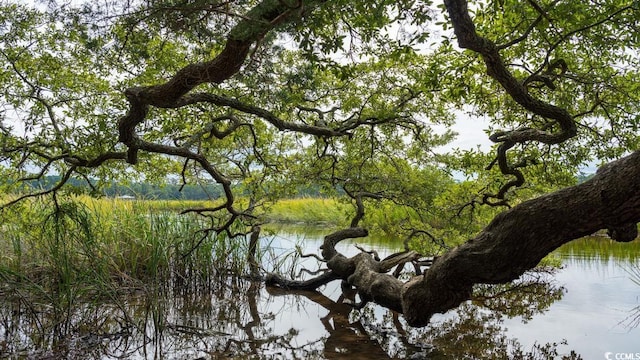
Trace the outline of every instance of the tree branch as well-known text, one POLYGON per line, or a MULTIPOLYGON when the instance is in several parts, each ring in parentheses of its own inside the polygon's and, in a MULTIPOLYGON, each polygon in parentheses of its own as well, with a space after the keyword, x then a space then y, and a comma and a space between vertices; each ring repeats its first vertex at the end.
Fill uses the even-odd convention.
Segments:
MULTIPOLYGON (((518 81, 504 63, 499 52, 500 48, 490 40, 478 35, 468 11, 466 0, 446 0, 445 5, 449 14, 460 47, 470 49, 480 54, 484 61, 489 75, 494 79, 499 82, 512 99, 528 111, 545 118, 554 120, 560 126, 560 132, 551 132, 544 129, 524 128, 508 131, 501 131, 494 134, 489 138, 494 142, 499 142, 503 143, 498 154, 498 161, 507 164, 506 151, 517 143, 535 141, 546 144, 559 144, 577 135, 577 126, 572 115, 567 110, 535 98, 529 94, 525 82, 518 81)), ((504 195, 511 187, 520 186, 524 183, 522 175, 518 170, 507 165, 499 167, 504 175, 512 175, 517 177, 503 186, 497 195, 500 200, 504 200, 504 195)), ((497 203, 503 205, 504 201, 497 203)))
MULTIPOLYGON (((129 105, 129 112, 120 119, 118 125, 120 141, 129 147, 127 162, 133 164, 137 163, 138 137, 134 128, 145 119, 150 106, 163 108, 172 107, 185 95, 197 86, 204 83, 220 84, 238 72, 248 55, 252 45, 260 41, 265 34, 279 25, 300 16, 300 12, 295 11, 284 2, 276 0, 263 0, 247 13, 245 18, 238 23, 230 32, 224 48, 215 58, 207 62, 191 64, 181 69, 168 81, 163 84, 151 86, 129 88, 125 92, 129 105)), ((302 1, 300 5, 307 9, 312 8, 323 1, 302 1)))

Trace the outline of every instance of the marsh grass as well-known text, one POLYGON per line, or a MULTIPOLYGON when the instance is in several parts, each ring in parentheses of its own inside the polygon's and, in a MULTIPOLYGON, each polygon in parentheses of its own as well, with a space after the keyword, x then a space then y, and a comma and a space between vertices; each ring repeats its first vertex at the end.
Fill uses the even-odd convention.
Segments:
POLYGON ((334 199, 320 198, 297 198, 293 199, 284 199, 280 200, 267 209, 266 216, 267 220, 272 222, 291 223, 318 224, 326 224, 341 227, 348 225, 349 219, 349 211, 352 211, 352 207, 348 204, 340 202, 334 199))
POLYGON ((602 261, 612 261, 624 264, 640 259, 640 238, 628 243, 619 243, 605 236, 599 236, 597 235, 575 240, 564 245, 554 252, 560 256, 571 256, 576 262, 580 259, 598 259, 602 261))
MULTIPOLYGON (((52 201, 42 199, 21 203, 0 213, 0 327, 6 334, 0 342, 0 358, 7 354, 32 356, 42 349, 55 349, 78 340, 78 334, 96 335, 101 333, 118 334, 132 332, 143 334, 143 338, 156 339, 166 326, 167 304, 178 296, 211 292, 227 275, 239 276, 248 272, 247 251, 248 243, 244 236, 232 238, 219 234, 201 232, 206 223, 196 215, 181 215, 169 210, 178 207, 177 201, 162 205, 156 202, 81 198, 52 201), (129 304, 133 298, 138 299, 133 307, 129 304), (12 339, 20 348, 9 345, 12 339)), ((266 251, 260 248, 257 261, 266 251)), ((181 202, 180 208, 194 203, 181 202)))
MULTIPOLYGON (((184 287, 196 288, 207 287, 212 276, 220 273, 240 275, 247 270, 248 241, 244 237, 234 238, 200 231, 206 226, 201 217, 194 215, 177 215, 180 209, 211 206, 212 202, 175 200, 167 201, 146 201, 115 199, 96 199, 84 196, 55 200, 41 199, 23 202, 3 211, 0 216, 0 294, 7 296, 40 297, 45 301, 76 301, 83 298, 116 298, 122 293, 129 293, 151 288, 184 287)), ((350 206, 331 199, 283 199, 268 209, 267 219, 275 222, 322 224, 332 226, 343 226, 347 225, 350 206)), ((274 256, 266 246, 258 248, 258 256, 274 256)))
POLYGON ((246 270, 246 242, 244 237, 231 239, 221 235, 202 233, 203 221, 196 216, 188 215, 179 216, 172 212, 165 211, 168 207, 151 202, 75 199, 55 204, 41 200, 25 203, 2 214, 3 220, 0 230, 0 279, 2 283, 0 291, 6 295, 19 291, 45 297, 60 296, 71 299, 103 297, 113 297, 114 293, 135 291, 155 285, 160 288, 170 286, 204 286, 215 272, 233 272, 240 274, 246 270))

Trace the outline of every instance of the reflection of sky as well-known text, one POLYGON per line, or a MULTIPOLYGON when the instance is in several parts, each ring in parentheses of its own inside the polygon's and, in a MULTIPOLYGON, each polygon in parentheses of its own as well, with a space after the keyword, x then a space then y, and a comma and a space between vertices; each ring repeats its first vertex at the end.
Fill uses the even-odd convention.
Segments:
MULTIPOLYGON (((273 334, 278 335, 285 334, 292 328, 300 333, 293 340, 300 345, 312 343, 328 335, 320 319, 326 316, 330 311, 302 296, 270 296, 261 300, 260 311, 264 313, 271 313, 275 315, 273 324, 273 334)), ((307 252, 319 254, 319 246, 323 243, 321 234, 307 235, 301 235, 278 233, 277 235, 266 237, 263 241, 269 242, 280 254, 291 251, 297 244, 303 246, 307 252)), ((359 252, 353 244, 361 244, 366 250, 375 247, 382 259, 394 252, 388 248, 384 248, 377 244, 373 246, 364 244, 364 241, 350 240, 345 240, 337 244, 336 249, 346 256, 353 256, 359 252)), ((323 295, 335 301, 337 300, 341 293, 339 281, 334 281, 320 289, 323 295)), ((388 311, 381 307, 375 307, 374 312, 379 316, 388 311)), ((305 264, 315 264, 316 259, 303 259, 305 264)), ((315 266, 309 266, 310 269, 315 269, 315 266)))
POLYGON ((557 282, 565 287, 567 291, 563 299, 553 304, 545 314, 536 316, 528 323, 524 324, 517 319, 504 321, 510 336, 514 336, 524 345, 529 347, 536 343, 556 342, 565 338, 568 342, 567 349, 574 349, 586 359, 602 359, 604 352, 640 352, 640 345, 638 341, 640 330, 626 327, 628 317, 633 315, 633 309, 640 306, 640 287, 632 281, 622 265, 618 262, 593 259, 575 259, 569 258, 564 261, 565 268, 556 275, 557 282))

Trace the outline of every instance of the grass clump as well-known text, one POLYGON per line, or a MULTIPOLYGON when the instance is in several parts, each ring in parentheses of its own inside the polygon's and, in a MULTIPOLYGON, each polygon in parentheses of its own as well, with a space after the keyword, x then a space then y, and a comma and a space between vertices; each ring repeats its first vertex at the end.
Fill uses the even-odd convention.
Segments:
POLYGON ((241 272, 245 270, 246 240, 242 237, 230 239, 225 236, 202 232, 203 224, 201 219, 194 215, 179 215, 164 211, 156 211, 151 202, 121 201, 116 200, 51 202, 41 199, 17 205, 5 211, 0 228, 0 291, 6 295, 27 289, 43 296, 54 294, 65 294, 74 298, 100 295, 113 296, 114 292, 135 290, 155 284, 159 286, 193 284, 206 285, 215 272, 241 272))
MULTIPOLYGON (((193 214, 178 215, 174 212, 157 211, 157 204, 145 201, 70 199, 58 201, 54 198, 25 201, 2 211, 0 215, 0 322, 6 325, 18 320, 19 326, 2 327, 6 341, 0 347, 0 356, 8 354, 16 358, 48 357, 48 352, 56 353, 76 344, 82 337, 109 334, 126 339, 136 334, 144 339, 162 339, 161 332, 168 326, 169 306, 176 298, 195 298, 216 292, 234 276, 249 272, 247 241, 244 236, 232 237, 201 230, 206 226, 201 217, 193 214)), ((76 357, 65 353, 55 358, 84 358, 86 354, 76 357)))

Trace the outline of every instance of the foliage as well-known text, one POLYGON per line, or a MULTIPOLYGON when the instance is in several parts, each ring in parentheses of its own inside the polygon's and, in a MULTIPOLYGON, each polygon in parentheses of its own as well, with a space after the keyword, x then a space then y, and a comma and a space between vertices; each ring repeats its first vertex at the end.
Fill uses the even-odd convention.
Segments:
MULTIPOLYGON (((63 174, 60 184, 71 178, 97 189, 110 187, 111 181, 164 181, 172 173, 188 184, 227 181, 239 185, 231 192, 256 199, 248 209, 239 209, 238 213, 251 212, 255 205, 296 194, 295 188, 310 186, 308 179, 325 194, 338 195, 346 188, 376 192, 392 200, 417 187, 416 177, 402 178, 407 172, 424 171, 431 161, 428 149, 446 142, 451 135, 437 135, 426 127, 426 123, 451 123, 444 107, 424 107, 419 104, 436 95, 435 68, 429 75, 421 71, 427 59, 403 44, 384 50, 394 55, 385 59, 379 56, 344 66, 307 47, 321 37, 325 51, 338 51, 343 45, 328 42, 346 37, 333 37, 332 31, 347 31, 347 18, 341 28, 330 30, 323 25, 332 20, 334 6, 353 6, 361 11, 371 11, 368 4, 324 4, 313 28, 294 21, 282 30, 293 35, 301 45, 298 51, 272 36, 263 38, 243 73, 219 86, 216 97, 226 105, 214 105, 204 102, 177 110, 157 108, 144 126, 145 140, 159 144, 177 143, 207 157, 210 166, 226 179, 212 178, 195 160, 154 155, 155 151, 142 155, 135 168, 126 165, 113 128, 127 106, 119 91, 138 83, 155 83, 186 64, 220 54, 227 31, 240 29, 239 17, 230 16, 257 4, 229 4, 226 8, 191 4, 192 10, 175 8, 169 3, 154 2, 125 9, 116 4, 53 7, 49 9, 6 3, 3 13, 20 12, 24 17, 3 18, 2 55, 6 62, 2 78, 7 87, 2 97, 5 106, 2 142, 5 178, 15 180, 4 185, 8 191, 16 192, 21 179, 29 181, 52 172, 63 174), (321 127, 325 125, 350 136, 342 138, 315 137, 272 127, 275 121, 321 127), (47 77, 35 73, 51 68, 67 71, 47 71, 47 77), (18 150, 26 144, 30 150, 23 157, 18 150), (326 169, 332 169, 333 175, 326 176, 326 169), (110 166, 96 166, 108 160, 110 166), (226 26, 211 26, 222 21, 226 26), (371 174, 383 175, 372 180, 371 174)), ((372 53, 385 37, 374 28, 407 17, 410 2, 376 5, 375 12, 386 15, 372 23, 366 16, 355 16, 349 27, 352 44, 372 53)), ((435 191, 430 185, 420 191, 435 191)))
MULTIPOLYGON (((343 198, 354 205, 353 222, 361 220, 359 202, 367 209, 379 207, 382 200, 405 207, 402 214, 384 214, 385 220, 368 217, 368 225, 404 224, 387 230, 410 233, 412 228, 443 229, 435 222, 452 219, 465 206, 508 199, 512 203, 574 182, 578 167, 596 158, 608 160, 637 147, 637 58, 632 50, 639 38, 626 30, 637 22, 636 3, 570 4, 495 2, 470 4, 478 32, 495 41, 510 72, 522 80, 529 94, 560 108, 570 108, 578 127, 577 136, 561 142, 517 141, 508 147, 504 166, 495 166, 494 154, 465 149, 444 156, 433 151, 453 138, 451 132, 435 132, 435 126, 449 127, 460 113, 491 118, 492 140, 504 146, 495 136, 523 127, 561 131, 541 114, 529 113, 495 82, 487 82, 479 56, 453 47, 447 14, 440 16, 437 3, 408 1, 390 2, 304 1, 296 6, 267 0, 260 2, 207 3, 196 1, 178 6, 172 1, 83 3, 31 6, 5 1, 0 32, 2 99, 2 168, 5 191, 18 192, 20 184, 57 172, 61 177, 56 185, 85 183, 99 193, 117 181, 166 182, 169 175, 187 186, 218 184, 226 205, 210 211, 220 230, 240 220, 250 227, 256 207, 297 194, 297 189, 315 187, 321 194, 343 198), (450 187, 449 172, 460 171, 472 184, 450 187), (168 85, 182 76, 194 78, 183 91, 168 85), (508 184, 519 171, 524 177, 517 195, 508 184), (135 91, 148 92, 138 115, 135 91), (233 198, 247 195, 252 201, 236 209, 233 198), (175 77, 164 85, 139 88, 175 77), (183 95, 199 84, 199 92, 183 95), (218 62, 226 64, 215 77, 218 62), (130 131, 141 140, 134 145, 130 131), (228 58, 233 50, 242 58, 228 58), (208 68, 206 77, 196 67, 208 68), (214 215, 222 210, 231 214, 214 215)), ((486 222, 494 211, 478 217, 486 222)))
MULTIPOLYGON (((9 250, 2 276, 17 283, 31 261, 38 261, 27 279, 37 288, 53 288, 71 300, 85 279, 137 278, 156 281, 177 271, 180 279, 206 284, 211 270, 244 269, 241 253, 247 250, 236 239, 267 220, 270 207, 327 218, 345 228, 323 246, 323 257, 331 271, 319 279, 340 276, 367 296, 403 312, 410 325, 426 325, 434 312, 445 311, 468 299, 474 282, 505 282, 521 274, 558 246, 600 228, 608 228, 616 241, 632 240, 639 217, 636 176, 622 176, 615 164, 581 186, 555 191, 586 179, 575 176, 584 165, 609 161, 634 152, 616 165, 637 169, 640 117, 639 1, 611 0, 580 2, 494 0, 394 1, 301 0, 201 1, 163 0, 38 2, 0 1, 0 206, 2 246, 9 250), (91 211, 68 197, 84 191, 81 182, 96 196, 115 184, 165 184, 216 187, 218 199, 184 209, 184 222, 131 204, 131 213, 91 211), (380 264, 430 263, 411 250, 382 262, 338 256, 334 246, 346 236, 368 234, 361 226, 390 233, 424 255, 440 255, 422 280, 406 285, 379 270, 380 264), (442 150, 454 137, 455 122, 464 118, 489 120, 485 135, 495 144, 492 148, 442 150), (314 214, 297 201, 281 202, 308 190, 329 202, 348 205, 328 214, 314 214), (591 211, 579 209, 568 215, 565 195, 579 193, 590 200, 591 211), (505 210, 535 197, 534 206, 548 221, 536 228, 525 205, 505 210), (623 191, 580 192, 627 178, 623 191), (39 189, 28 185, 58 175, 56 183, 39 189), (496 270, 476 266, 490 258, 496 270), (555 214, 575 217, 568 225, 555 214), (543 203, 548 199, 563 199, 552 205, 543 203)), ((555 354, 551 347, 540 349, 541 354, 555 354)))

